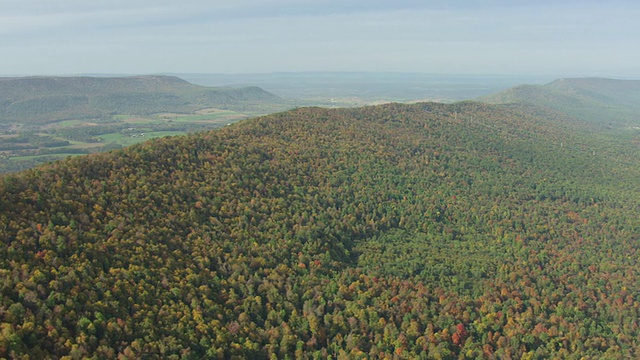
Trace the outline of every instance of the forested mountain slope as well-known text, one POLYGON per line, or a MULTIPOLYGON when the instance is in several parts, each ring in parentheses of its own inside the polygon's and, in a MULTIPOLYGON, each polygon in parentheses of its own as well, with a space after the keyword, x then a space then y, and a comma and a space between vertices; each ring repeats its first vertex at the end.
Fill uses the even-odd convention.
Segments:
POLYGON ((205 108, 216 108, 245 111, 266 106, 276 106, 281 110, 286 107, 282 99, 258 87, 214 88, 195 85, 176 77, 153 75, 148 76, 114 77, 44 77, 0 78, 0 121, 28 124, 44 124, 69 119, 98 119, 116 114, 143 115, 164 112, 182 112, 186 113, 205 108))
POLYGON ((610 127, 631 126, 640 126, 638 115, 640 111, 640 80, 622 80, 598 78, 568 78, 566 79, 559 79, 544 85, 521 85, 493 95, 482 97, 481 101, 494 104, 513 103, 528 103, 546 107, 559 111, 580 119, 587 120, 592 123, 610 127))
POLYGON ((75 158, 0 178, 0 356, 7 357, 70 358, 435 358, 634 358, 640 356, 638 320, 640 316, 639 210, 637 194, 640 167, 634 154, 609 149, 569 120, 536 115, 531 107, 420 103, 334 110, 305 108, 245 121, 214 132, 155 140, 110 153, 75 158))

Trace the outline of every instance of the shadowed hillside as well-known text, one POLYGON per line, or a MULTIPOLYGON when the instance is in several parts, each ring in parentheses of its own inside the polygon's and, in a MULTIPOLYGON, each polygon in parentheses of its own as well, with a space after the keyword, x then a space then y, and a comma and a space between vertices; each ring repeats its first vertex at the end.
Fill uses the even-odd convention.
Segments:
POLYGON ((636 260, 640 249, 637 193, 640 165, 628 148, 612 148, 571 121, 524 106, 492 106, 470 102, 450 105, 427 103, 332 110, 308 108, 252 119, 212 132, 154 140, 109 153, 73 158, 0 178, 0 356, 44 358, 318 358, 630 358, 640 357, 640 265, 636 260))
POLYGON ((550 108, 589 122, 595 125, 617 127, 640 126, 638 114, 640 110, 640 80, 619 80, 595 78, 577 78, 575 79, 560 79, 545 85, 524 85, 515 87, 497 94, 481 98, 482 101, 489 103, 528 103, 550 108))

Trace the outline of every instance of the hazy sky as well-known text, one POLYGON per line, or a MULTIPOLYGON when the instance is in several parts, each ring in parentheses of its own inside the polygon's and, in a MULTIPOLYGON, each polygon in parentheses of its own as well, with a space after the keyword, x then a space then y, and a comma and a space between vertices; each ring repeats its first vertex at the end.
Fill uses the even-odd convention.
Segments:
POLYGON ((125 0, 0 0, 0 74, 54 74, 109 73, 142 74, 167 72, 180 73, 253 73, 292 71, 381 71, 459 74, 548 74, 563 76, 602 76, 640 78, 640 1, 535 0, 521 1, 443 0, 439 1, 365 0, 125 0))

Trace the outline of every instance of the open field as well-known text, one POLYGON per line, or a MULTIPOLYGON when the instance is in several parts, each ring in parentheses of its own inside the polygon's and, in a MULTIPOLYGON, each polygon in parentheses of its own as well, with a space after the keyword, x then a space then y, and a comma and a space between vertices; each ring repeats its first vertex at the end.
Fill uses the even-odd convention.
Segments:
POLYGON ((15 162, 23 161, 28 160, 46 159, 46 161, 50 161, 53 158, 61 159, 66 157, 73 156, 78 156, 82 154, 57 153, 56 154, 38 155, 27 156, 15 157, 10 158, 10 161, 15 162))
POLYGON ((129 134, 121 133, 112 133, 103 135, 99 137, 102 141, 107 143, 120 145, 124 147, 148 140, 153 138, 171 136, 182 135, 186 132, 180 131, 154 131, 156 132, 142 133, 129 134))

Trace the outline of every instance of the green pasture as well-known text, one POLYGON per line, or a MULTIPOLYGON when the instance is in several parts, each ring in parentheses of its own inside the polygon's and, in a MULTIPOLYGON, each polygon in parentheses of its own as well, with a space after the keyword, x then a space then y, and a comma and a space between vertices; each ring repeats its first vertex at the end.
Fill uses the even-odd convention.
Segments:
POLYGON ((53 124, 54 125, 58 127, 68 127, 81 125, 87 123, 87 121, 83 120, 62 120, 64 121, 60 121, 53 124))
MULTIPOLYGON (((67 120, 61 121, 36 128, 22 134, 3 135, 3 138, 25 136, 25 141, 16 145, 25 144, 34 145, 27 149, 17 146, 12 155, 0 160, 0 173, 11 172, 32 167, 40 163, 62 159, 66 157, 129 146, 155 138, 169 136, 184 135, 192 131, 198 131, 205 128, 204 124, 219 125, 240 121, 249 115, 228 110, 207 109, 195 114, 161 113, 147 116, 123 115, 114 115, 108 124, 115 125, 113 132, 99 135, 87 135, 82 129, 96 126, 88 120, 67 120), (56 140, 68 141, 70 145, 50 148, 46 151, 55 151, 54 153, 38 154, 42 151, 40 143, 44 138, 56 140), (77 138, 58 135, 55 130, 63 128, 72 129, 80 134, 77 138), (171 127, 172 122, 176 125, 177 129, 169 131, 160 129, 171 127), (99 141, 82 141, 83 136, 88 138, 99 139, 99 141)), ((99 126, 105 125, 96 120, 99 126)))
POLYGON ((201 121, 213 121, 233 119, 242 118, 246 117, 246 115, 232 111, 220 111, 212 113, 204 114, 184 115, 180 115, 176 116, 174 121, 184 122, 201 121))
POLYGON ((85 155, 83 154, 68 153, 62 152, 60 153, 59 153, 35 155, 17 156, 8 158, 9 161, 21 161, 39 159, 45 159, 49 160, 56 159, 60 159, 68 157, 74 156, 85 155))
POLYGON ((142 133, 113 133, 101 135, 98 137, 103 141, 100 143, 105 144, 112 143, 121 145, 122 146, 128 146, 148 140, 154 138, 179 135, 183 135, 187 132, 179 131, 157 131, 155 132, 145 132, 143 136, 139 135, 142 133))

